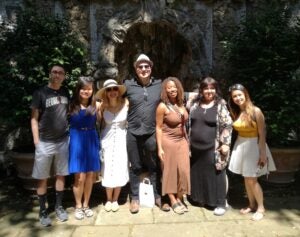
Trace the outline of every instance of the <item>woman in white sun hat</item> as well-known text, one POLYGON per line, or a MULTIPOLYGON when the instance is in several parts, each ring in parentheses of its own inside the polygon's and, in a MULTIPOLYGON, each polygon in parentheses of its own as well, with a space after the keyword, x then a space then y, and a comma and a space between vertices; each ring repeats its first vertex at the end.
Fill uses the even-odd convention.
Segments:
POLYGON ((105 211, 118 211, 119 208, 118 201, 122 186, 126 185, 129 179, 128 168, 128 163, 126 143, 126 132, 127 122, 128 100, 122 97, 126 90, 125 86, 118 84, 114 79, 109 79, 104 82, 103 86, 104 87, 97 92, 96 97, 102 100, 101 106, 100 108, 103 127, 101 131, 101 147, 103 164, 102 167, 102 184, 106 189, 107 201, 105 205, 105 211))

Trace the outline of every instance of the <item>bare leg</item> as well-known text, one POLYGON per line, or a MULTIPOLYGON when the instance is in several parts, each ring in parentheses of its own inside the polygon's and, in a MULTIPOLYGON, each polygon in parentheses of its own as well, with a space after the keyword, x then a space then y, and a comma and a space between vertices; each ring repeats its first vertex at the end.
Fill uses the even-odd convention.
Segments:
POLYGON ((184 212, 183 207, 182 209, 182 205, 180 205, 181 201, 179 197, 178 199, 178 195, 174 194, 168 194, 169 198, 170 198, 171 206, 173 210, 176 214, 183 214, 184 212))
POLYGON ((89 207, 89 202, 91 194, 94 181, 94 172, 90 172, 86 173, 86 178, 85 180, 83 193, 84 197, 83 207, 89 207))
POLYGON ((82 208, 82 199, 84 187, 85 180, 86 178, 86 174, 84 173, 76 173, 75 176, 75 180, 73 188, 73 191, 75 199, 76 204, 76 208, 82 208))
POLYGON ((263 192, 259 183, 258 182, 257 178, 251 178, 249 182, 249 186, 251 187, 252 192, 257 204, 257 211, 262 212, 266 211, 265 210, 263 202, 263 192))
POLYGON ((121 191, 121 187, 117 187, 113 189, 113 195, 112 200, 113 202, 118 201, 119 196, 121 191))
POLYGON ((182 192, 178 192, 177 195, 177 200, 181 207, 184 212, 188 212, 188 209, 186 204, 183 199, 183 194, 182 192))
POLYGON ((104 207, 107 212, 108 212, 112 210, 113 196, 113 190, 115 189, 106 187, 106 191, 107 201, 104 207))
POLYGON ((57 175, 56 178, 56 183, 55 185, 56 191, 64 191, 65 180, 65 176, 61 176, 57 175))
POLYGON ((253 214, 251 219, 255 221, 258 221, 262 219, 264 215, 265 209, 263 203, 263 192, 259 183, 256 177, 252 177, 254 178, 249 178, 247 182, 248 182, 249 187, 251 190, 257 204, 257 209, 255 213, 253 214))
POLYGON ((168 194, 171 204, 172 207, 175 203, 177 203, 177 199, 174 194, 168 194))
POLYGON ((177 202, 182 203, 183 203, 183 193, 179 192, 177 194, 176 200, 177 198, 177 202))
POLYGON ((47 193, 47 179, 41 179, 43 180, 38 180, 37 187, 37 194, 39 195, 43 195, 47 193))
POLYGON ((106 188, 106 192, 107 200, 108 201, 112 202, 113 198, 113 188, 106 188))
POLYGON ((253 190, 251 186, 251 179, 253 178, 249 177, 245 177, 244 179, 246 192, 247 192, 247 196, 249 201, 249 207, 247 208, 242 209, 241 212, 242 214, 246 214, 254 210, 256 206, 256 203, 255 198, 253 192, 253 190))

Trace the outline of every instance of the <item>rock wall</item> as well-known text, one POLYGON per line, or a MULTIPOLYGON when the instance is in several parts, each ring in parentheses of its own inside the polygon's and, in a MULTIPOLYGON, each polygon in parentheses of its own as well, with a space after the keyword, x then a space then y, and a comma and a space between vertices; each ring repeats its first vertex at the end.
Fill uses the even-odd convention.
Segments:
POLYGON ((222 60, 222 52, 221 43, 228 29, 238 24, 245 16, 248 10, 258 5, 260 0, 225 0, 221 1, 213 0, 122 0, 115 1, 103 0, 64 0, 56 1, 52 0, 12 1, 7 0, 0 3, 0 18, 10 18, 5 12, 8 6, 12 5, 16 7, 23 6, 27 1, 35 4, 45 14, 67 15, 74 30, 78 32, 82 41, 90 51, 91 59, 98 64, 98 69, 94 75, 96 79, 102 81, 108 78, 114 78, 121 81, 133 75, 132 65, 135 55, 142 52, 147 54, 154 62, 153 74, 157 77, 164 78, 168 76, 177 76, 183 81, 185 87, 191 88, 195 81, 206 75, 213 74, 220 78, 225 69, 222 60))

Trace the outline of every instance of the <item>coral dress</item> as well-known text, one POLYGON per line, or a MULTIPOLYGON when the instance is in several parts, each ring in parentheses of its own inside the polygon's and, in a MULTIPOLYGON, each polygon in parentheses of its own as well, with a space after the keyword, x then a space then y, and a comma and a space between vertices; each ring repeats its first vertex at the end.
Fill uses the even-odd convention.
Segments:
POLYGON ((102 157, 103 161, 102 174, 102 186, 107 187, 113 188, 118 187, 125 186, 129 179, 128 167, 127 146, 126 148, 127 118, 128 106, 124 105, 122 109, 118 113, 113 113, 105 109, 103 113, 103 118, 105 122, 105 127, 101 133, 101 137, 102 157))
POLYGON ((162 194, 164 195, 170 193, 176 193, 180 192, 184 194, 190 194, 190 170, 189 153, 189 149, 188 142, 185 135, 183 131, 183 127, 188 118, 187 112, 185 112, 184 117, 184 123, 182 123, 182 119, 176 111, 170 110, 170 112, 164 116, 162 131, 162 147, 165 154, 164 161, 162 165, 163 172, 162 183, 162 194))
POLYGON ((85 172, 96 171, 100 171, 100 159, 99 155, 100 145, 99 137, 95 126, 96 122, 96 114, 90 115, 86 115, 86 109, 82 109, 77 113, 70 115, 70 134, 69 157, 69 172, 72 173, 85 172))

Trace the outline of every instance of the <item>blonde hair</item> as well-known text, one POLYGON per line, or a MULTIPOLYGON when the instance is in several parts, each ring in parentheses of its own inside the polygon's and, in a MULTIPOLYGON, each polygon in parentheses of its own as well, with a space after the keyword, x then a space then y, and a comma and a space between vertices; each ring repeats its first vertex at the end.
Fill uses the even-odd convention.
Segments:
MULTIPOLYGON (((106 90, 105 90, 102 98, 102 102, 103 104, 106 108, 109 107, 109 98, 108 98, 106 90)), ((124 104, 125 100, 125 98, 121 95, 120 94, 120 90, 119 92, 119 96, 118 94, 117 101, 118 105, 124 104)))

